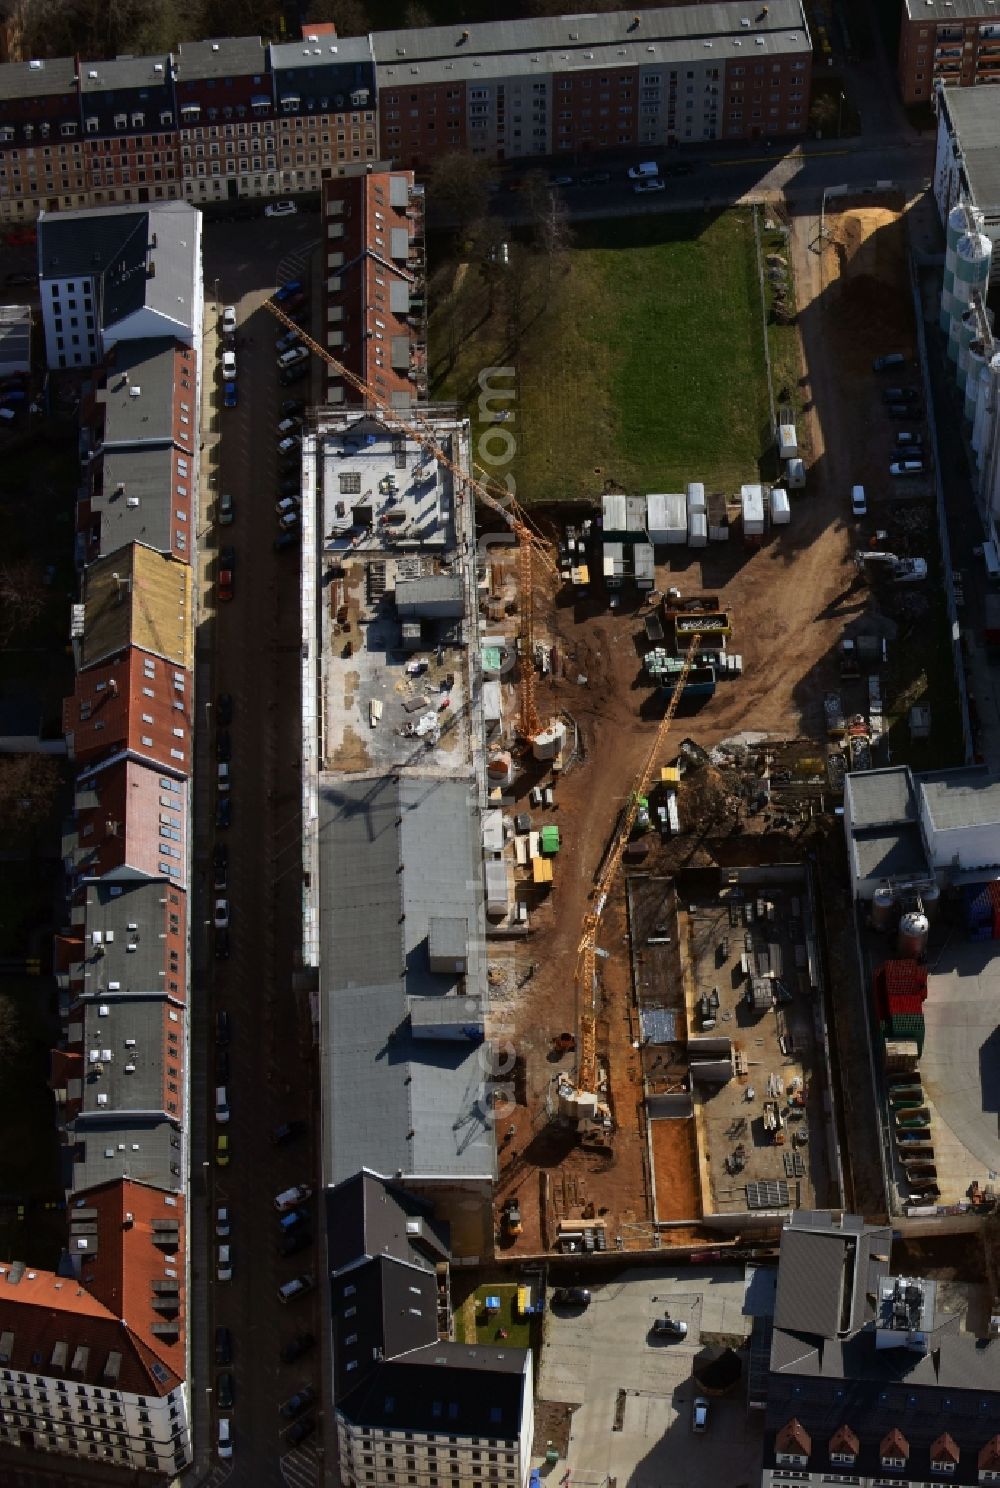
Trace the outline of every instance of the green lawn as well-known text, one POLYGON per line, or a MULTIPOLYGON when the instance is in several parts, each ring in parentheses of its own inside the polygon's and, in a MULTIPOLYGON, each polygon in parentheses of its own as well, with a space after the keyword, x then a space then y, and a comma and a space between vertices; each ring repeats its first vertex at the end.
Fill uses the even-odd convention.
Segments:
POLYGON ((758 463, 770 443, 761 318, 750 213, 735 210, 719 216, 660 214, 577 226, 564 270, 514 242, 509 275, 517 277, 518 315, 509 313, 510 284, 495 283, 492 298, 477 263, 471 263, 456 289, 440 282, 431 291, 431 376, 433 397, 460 403, 472 421, 476 463, 489 474, 514 475, 519 498, 527 502, 598 496, 608 479, 634 492, 679 490, 689 479, 730 491, 758 475, 758 463), (480 372, 496 365, 515 368, 510 414, 504 434, 483 440, 489 426, 479 414, 480 372), (504 442, 517 447, 509 464, 500 463, 504 442))
POLYGON ((473 1299, 475 1322, 474 1336, 468 1336, 469 1330, 465 1324, 466 1309, 456 1310, 456 1336, 460 1342, 484 1344, 502 1343, 507 1346, 528 1348, 532 1346, 532 1319, 519 1318, 515 1309, 517 1286, 512 1284, 489 1284, 476 1289, 473 1299), (486 1314, 485 1300, 488 1295, 500 1297, 500 1313, 486 1314), (506 1337, 501 1339, 501 1332, 506 1332, 506 1337))

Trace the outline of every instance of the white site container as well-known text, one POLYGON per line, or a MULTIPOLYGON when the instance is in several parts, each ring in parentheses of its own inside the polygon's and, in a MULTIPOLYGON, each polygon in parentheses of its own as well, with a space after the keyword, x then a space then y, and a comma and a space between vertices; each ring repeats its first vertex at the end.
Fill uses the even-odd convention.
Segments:
POLYGON ((778 445, 779 457, 783 460, 798 458, 799 454, 795 424, 785 424, 778 427, 778 445))
POLYGON ((707 513, 700 511, 690 512, 688 527, 688 543, 692 548, 708 546, 708 526, 707 513))
POLYGON ((653 494, 647 496, 647 528, 649 541, 656 545, 683 544, 687 539, 687 504, 685 493, 653 494))
POLYGON ((786 490, 779 488, 772 488, 770 495, 770 513, 772 525, 788 525, 791 516, 789 498, 786 490))
POLYGON ((743 531, 745 537, 757 537, 764 535, 764 502, 763 487, 759 484, 744 484, 741 488, 741 502, 743 531))
POLYGON ((704 484, 700 482, 689 482, 686 491, 688 516, 694 512, 703 512, 707 510, 704 484))
POLYGON ((804 463, 801 458, 789 460, 785 474, 785 481, 787 489, 804 489, 806 482, 806 475, 804 463))

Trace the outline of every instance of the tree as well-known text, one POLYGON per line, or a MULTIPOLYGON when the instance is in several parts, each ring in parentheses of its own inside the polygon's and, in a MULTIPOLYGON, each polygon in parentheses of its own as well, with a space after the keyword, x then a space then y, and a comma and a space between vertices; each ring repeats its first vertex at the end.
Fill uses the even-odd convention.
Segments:
POLYGON ((0 755, 0 819, 6 831, 14 832, 44 821, 52 810, 61 779, 61 769, 58 759, 47 753, 0 755))
POLYGON ((0 564, 0 648, 9 646, 13 637, 29 629, 43 610, 45 601, 40 572, 37 565, 27 560, 16 560, 5 564, 0 564))
POLYGON ((550 186, 544 172, 533 169, 525 178, 523 197, 529 212, 535 245, 546 258, 547 279, 551 277, 552 269, 565 257, 571 242, 568 214, 563 200, 558 191, 550 186))
POLYGON ((430 10, 418 0, 408 0, 403 12, 403 26, 407 29, 423 29, 433 26, 436 22, 430 10))
POLYGON ((432 164, 429 187, 429 201, 433 210, 447 219, 453 225, 457 241, 464 241, 472 224, 485 215, 488 209, 490 190, 497 174, 491 163, 466 152, 458 151, 439 156, 432 164))

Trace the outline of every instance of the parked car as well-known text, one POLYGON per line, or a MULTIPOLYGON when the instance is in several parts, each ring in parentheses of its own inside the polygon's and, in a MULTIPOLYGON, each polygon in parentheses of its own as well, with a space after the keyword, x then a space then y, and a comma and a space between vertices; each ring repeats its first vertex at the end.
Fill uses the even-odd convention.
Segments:
POLYGON ((295 1119, 283 1123, 273 1129, 272 1140, 277 1144, 284 1144, 305 1133, 307 1129, 307 1123, 301 1119, 295 1119))
POLYGON ((278 287, 273 296, 274 301, 280 304, 286 301, 293 296, 301 292, 303 288, 303 282, 299 280, 291 280, 278 287))
POLYGON ((230 1213, 228 1205, 218 1205, 216 1211, 216 1225, 215 1232, 217 1237, 221 1239, 229 1238, 230 1232, 230 1213))
POLYGON ((223 1082, 229 1081, 230 1072, 228 1048, 216 1046, 214 1062, 216 1081, 223 1082))
POLYGON ((281 1257, 288 1257, 312 1245, 312 1235, 310 1229, 302 1229, 283 1234, 279 1238, 278 1250, 281 1257))
POLYGON ((220 1243, 217 1247, 217 1281, 224 1282, 232 1280, 232 1261, 231 1248, 228 1243, 220 1243))
POLYGON ((290 1420, 294 1419, 309 1407, 316 1398, 316 1390, 310 1385, 306 1384, 279 1406, 279 1414, 285 1418, 290 1420))
POLYGON ((856 519, 864 518, 867 514, 867 508, 865 492, 863 485, 854 485, 851 492, 852 514, 856 519))
POLYGON ((647 161, 639 163, 628 170, 628 178, 632 180, 639 181, 657 177, 659 172, 657 162, 647 161))
POLYGON ((217 764, 217 788, 219 792, 228 792, 231 787, 231 782, 232 776, 230 763, 226 761, 219 761, 217 764))
POLYGON ((635 194, 643 194, 651 192, 656 192, 665 190, 665 183, 657 179, 649 179, 635 183, 633 190, 635 194))
POLYGON ((38 274, 30 271, 20 271, 17 270, 6 273, 4 282, 6 286, 13 287, 29 286, 34 285, 38 282, 38 274))
POLYGON ((235 511, 233 498, 230 493, 226 492, 219 495, 218 512, 218 520, 220 525, 231 525, 234 521, 234 515, 235 511))
POLYGON ((908 387, 891 387, 883 390, 882 396, 884 402, 888 404, 913 403, 919 401, 919 393, 917 389, 908 387))
POLYGON ((584 173, 579 178, 580 184, 589 186, 607 184, 611 179, 610 172, 598 171, 584 173))
POLYGON ((218 1421, 217 1440, 217 1453, 221 1460, 230 1460, 233 1456, 233 1449, 231 1429, 231 1420, 227 1417, 220 1417, 218 1421))
POLYGON ((581 1287, 557 1287, 553 1293, 553 1303, 557 1305, 587 1307, 591 1299, 591 1293, 588 1289, 581 1287))
POLYGON ((277 451, 280 456, 289 456, 295 453, 301 449, 301 440, 296 434, 289 434, 279 440, 277 447, 277 451))
POLYGON ((277 360, 279 369, 283 371, 307 360, 310 355, 309 348, 300 345, 292 347, 282 353, 277 360))
POLYGON ((306 1202, 311 1198, 313 1190, 309 1185, 299 1184, 279 1192, 274 1199, 274 1206, 280 1213, 284 1213, 306 1202))
POLYGON ((281 1350, 280 1356, 282 1363, 292 1363, 315 1346, 315 1336, 309 1332, 302 1332, 294 1336, 281 1350))
POLYGON ((302 418, 295 416, 287 416, 280 421, 277 426, 277 431, 279 435, 283 437, 296 434, 301 430, 302 424, 302 418))
POLYGON ((237 368, 235 352, 231 350, 224 350, 222 354, 222 376, 224 381, 235 380, 237 376, 237 368))
POLYGON ((282 402, 281 407, 281 412, 284 417, 301 416, 304 412, 306 407, 304 400, 298 399, 290 399, 282 402))
POLYGON ((293 330, 287 330, 276 338, 275 346, 277 353, 282 353, 300 342, 300 338, 298 332, 293 330))
POLYGON ((280 1233, 285 1234, 307 1227, 310 1222, 310 1215, 308 1209, 299 1207, 283 1212, 278 1222, 280 1233))
POLYGON ((217 1366, 229 1366, 232 1361, 232 1338, 228 1327, 220 1326, 215 1329, 215 1362, 217 1366))
POLYGON ((235 306, 228 305, 223 308, 221 323, 223 334, 227 335, 235 333, 237 325, 237 314, 235 306))
POLYGON ((299 546, 301 542, 301 529, 297 526, 281 531, 275 539, 273 545, 276 552, 282 552, 299 546))
POLYGON ((292 294, 286 301, 283 308, 285 312, 295 317, 307 304, 307 298, 304 292, 299 291, 292 294))
POLYGON ((231 1156, 230 1139, 228 1132, 221 1132, 217 1135, 215 1160, 217 1166, 223 1167, 229 1165, 231 1156))
POLYGON ((230 1016, 228 1011, 224 1009, 219 1009, 216 1014, 216 1042, 220 1045, 228 1045, 230 1041, 230 1016))
POLYGON ((915 405, 906 403, 896 403, 887 406, 886 411, 888 418, 895 420, 911 420, 919 419, 922 415, 921 409, 915 405))
POLYGON ((286 1443, 290 1446, 297 1446, 315 1430, 315 1419, 311 1417, 305 1417, 293 1423, 287 1430, 285 1434, 286 1443))
POLYGON ((877 373, 903 366, 906 360, 903 354, 899 353, 891 353, 875 357, 873 361, 873 371, 877 373))
POLYGON ((222 1409, 231 1409, 234 1403, 234 1379, 232 1373, 227 1371, 218 1375, 216 1383, 216 1399, 218 1407, 222 1409))
POLYGON ((224 408, 234 408, 238 406, 238 384, 234 381, 228 381, 224 382, 223 397, 224 408))
POLYGON ((698 1395, 693 1401, 692 1408, 692 1430, 697 1433, 707 1432, 709 1407, 708 1400, 698 1395))
POLYGON ((665 1316, 655 1320, 651 1331, 654 1336, 667 1338, 673 1340, 678 1340, 688 1337, 688 1323, 665 1316))
POLYGON ((895 436, 895 442, 898 447, 908 447, 919 446, 923 444, 923 433, 919 431, 898 431, 895 436))
POLYGON ((297 509, 286 511, 279 516, 279 524, 281 528, 286 530, 298 527, 300 520, 300 515, 297 509))
POLYGON ((283 200, 267 204, 265 211, 265 216, 270 218, 290 216, 297 214, 297 207, 295 202, 290 200, 283 200))
POLYGON ((559 188, 572 186, 574 183, 572 176, 564 175, 558 175, 549 178, 548 182, 549 186, 559 188))
POLYGON ((279 517, 289 512, 297 512, 300 506, 300 502, 297 496, 289 494, 281 497, 276 501, 275 506, 276 513, 279 517))
POLYGON ((309 376, 309 366, 304 364, 300 364, 284 368, 279 374, 279 382, 284 386, 288 386, 303 380, 309 376))
POLYGON ((277 1289, 279 1302, 285 1303, 304 1295, 313 1289, 315 1285, 314 1277, 310 1274, 303 1274, 283 1284, 277 1289))
POLYGON ((216 829, 225 830, 231 826, 232 809, 230 797, 224 796, 217 799, 216 810, 216 829))
POLYGON ((230 546, 225 546, 220 549, 217 582, 217 597, 220 602, 227 602, 232 600, 234 593, 234 581, 235 549, 230 546))
POLYGON ((925 470, 924 460, 920 459, 908 459, 892 462, 889 467, 890 476, 898 477, 913 476, 923 474, 925 470))
POLYGON ((224 727, 231 724, 233 715, 233 701, 231 695, 227 693, 218 693, 216 700, 216 724, 224 727))
POLYGON ((220 1124, 227 1124, 230 1119, 230 1111, 226 1086, 217 1086, 215 1092, 215 1121, 220 1124))
POLYGON ((229 960, 231 947, 230 942, 230 935, 228 929, 217 929, 215 932, 214 945, 214 953, 217 960, 229 960))

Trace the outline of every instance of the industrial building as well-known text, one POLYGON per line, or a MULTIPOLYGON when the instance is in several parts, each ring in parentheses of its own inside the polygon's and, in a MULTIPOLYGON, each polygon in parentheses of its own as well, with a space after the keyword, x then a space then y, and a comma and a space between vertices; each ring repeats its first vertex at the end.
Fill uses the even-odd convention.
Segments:
POLYGON ((1000 3, 996 0, 903 0, 898 57, 898 79, 903 102, 908 106, 930 101, 937 83, 945 84, 950 88, 971 88, 1000 82, 1000 3))
MULTIPOLYGON (((849 1214, 819 1211, 795 1213, 782 1231, 774 1305, 756 1316, 751 1347, 750 1404, 765 1411, 762 1488, 849 1482, 859 1488, 947 1481, 970 1484, 994 1482, 1000 1460, 1000 1339, 976 1336, 961 1312, 946 1310, 937 1282, 919 1276, 894 1276, 889 1265, 893 1231, 849 1214)), ((766 1298, 766 1288, 750 1294, 766 1298)))
POLYGON ((181 43, 173 53, 95 61, 73 58, 40 58, 0 65, 0 221, 30 221, 44 212, 183 199, 197 206, 319 192, 324 181, 361 173, 378 159, 406 168, 424 168, 441 153, 462 150, 500 161, 569 153, 679 145, 715 140, 767 140, 804 134, 809 108, 812 46, 801 0, 775 0, 761 7, 724 0, 644 10, 422 28, 339 38, 330 24, 307 24, 298 40, 266 45, 259 37, 230 37, 181 43))

